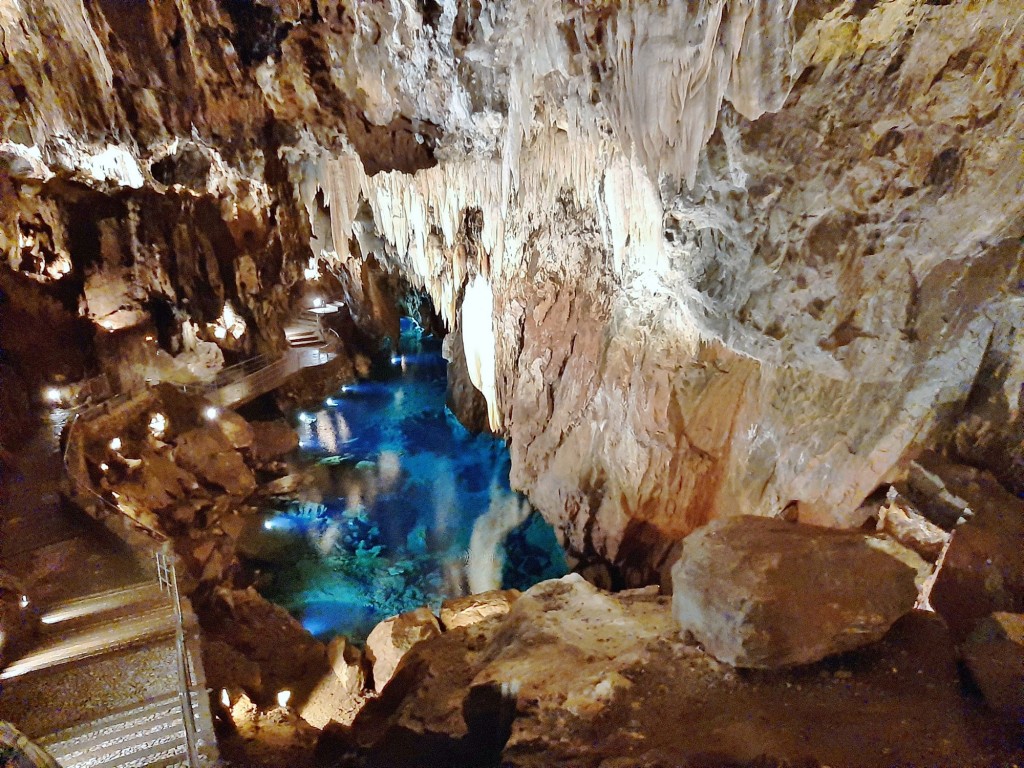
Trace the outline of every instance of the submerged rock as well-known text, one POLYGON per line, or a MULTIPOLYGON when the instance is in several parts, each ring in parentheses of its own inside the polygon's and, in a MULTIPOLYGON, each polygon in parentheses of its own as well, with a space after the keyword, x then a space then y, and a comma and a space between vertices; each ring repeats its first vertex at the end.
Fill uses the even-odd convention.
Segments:
POLYGON ((858 533, 834 530, 759 517, 742 516, 713 521, 684 540, 680 559, 673 568, 673 612, 683 631, 691 633, 716 659, 738 667, 770 668, 812 662, 877 641, 894 622, 912 609, 917 598, 916 569, 906 563, 918 557, 898 545, 858 533))
POLYGON ((962 651, 964 660, 974 681, 993 710, 1010 718, 1024 721, 1024 614, 998 612, 992 614, 980 623, 965 643, 962 651))
POLYGON ((366 654, 368 661, 372 664, 374 688, 379 692, 383 690, 392 677, 399 663, 405 655, 416 643, 441 634, 441 629, 437 619, 428 608, 422 607, 382 621, 371 631, 366 641, 366 654))

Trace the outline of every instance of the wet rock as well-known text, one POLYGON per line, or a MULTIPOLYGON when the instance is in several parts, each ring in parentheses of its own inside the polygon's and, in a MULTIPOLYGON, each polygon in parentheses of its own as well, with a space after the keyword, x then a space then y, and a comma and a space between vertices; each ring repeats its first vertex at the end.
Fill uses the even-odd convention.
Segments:
POLYGON ((1016 613, 996 612, 980 622, 962 647, 962 655, 973 680, 982 692, 988 705, 995 711, 1009 718, 1024 722, 1024 614, 1016 613))
POLYGON ((1024 612, 1024 516, 1024 501, 1007 492, 992 475, 969 468, 950 465, 945 468, 945 483, 968 502, 974 514, 972 518, 955 529, 935 577, 929 598, 931 605, 947 622, 958 641, 967 637, 978 623, 991 613, 1001 611, 1016 613, 1024 612))
POLYGON ((255 477, 240 455, 220 430, 210 427, 205 427, 190 430, 179 436, 175 442, 174 461, 208 483, 221 487, 230 495, 243 498, 252 493, 256 487, 255 477))
POLYGON ((743 516, 713 521, 684 540, 680 559, 673 568, 673 612, 683 631, 691 633, 716 659, 738 667, 770 668, 811 662, 874 642, 884 635, 893 622, 913 608, 918 595, 915 568, 905 562, 921 559, 898 545, 859 534, 758 517, 743 516), (896 548, 897 558, 882 548, 896 548))
POLYGON ((429 609, 421 607, 413 611, 401 614, 381 622, 373 629, 367 638, 365 647, 367 659, 372 666, 374 688, 379 692, 383 690, 394 673, 399 663, 405 655, 416 643, 441 634, 441 629, 437 619, 429 609))
POLYGON ((474 624, 491 617, 505 615, 521 594, 518 590, 496 590, 450 599, 443 601, 440 612, 440 622, 445 631, 474 624))
POLYGON ((350 724, 365 701, 366 678, 360 650, 346 641, 343 636, 330 641, 327 650, 330 669, 316 684, 298 714, 314 727, 323 728, 330 723, 350 724))
POLYGON ((251 455, 257 462, 266 462, 281 458, 297 448, 299 441, 297 432, 283 420, 257 421, 250 423, 254 433, 254 438, 251 448, 251 455))

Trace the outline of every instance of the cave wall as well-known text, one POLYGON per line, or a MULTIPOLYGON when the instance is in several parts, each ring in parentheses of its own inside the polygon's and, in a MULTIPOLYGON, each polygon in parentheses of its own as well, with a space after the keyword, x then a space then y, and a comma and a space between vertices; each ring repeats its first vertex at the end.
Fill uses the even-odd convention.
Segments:
POLYGON ((234 353, 274 348, 291 292, 321 268, 335 273, 372 324, 389 325, 384 271, 428 295, 449 328, 461 317, 463 358, 486 400, 489 427, 510 439, 514 482, 555 525, 570 552, 585 562, 606 563, 623 584, 662 579, 679 538, 714 516, 750 513, 855 527, 863 499, 923 448, 946 445, 1020 483, 1019 347, 1024 166, 1021 50, 1024 34, 1015 0, 936 3, 923 0, 576 4, 564 0, 366 4, 339 2, 34 0, 0 9, 2 213, 0 242, 8 269, 64 292, 98 325, 91 303, 130 313, 162 300, 183 320, 205 323, 229 300, 254 331, 234 353))

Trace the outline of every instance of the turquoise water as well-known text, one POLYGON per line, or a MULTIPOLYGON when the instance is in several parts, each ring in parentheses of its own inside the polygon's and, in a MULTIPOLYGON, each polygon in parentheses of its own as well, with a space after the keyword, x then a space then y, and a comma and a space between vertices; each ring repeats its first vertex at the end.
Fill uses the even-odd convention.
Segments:
POLYGON ((303 459, 316 464, 319 493, 282 502, 279 508, 266 511, 254 540, 249 542, 250 556, 261 569, 261 592, 296 616, 312 634, 324 639, 340 634, 359 642, 382 619, 426 604, 436 610, 444 598, 498 588, 524 589, 541 580, 563 576, 568 568, 552 530, 509 485, 509 454, 503 442, 488 435, 471 435, 444 406, 446 368, 437 341, 405 322, 399 349, 383 379, 345 386, 317 410, 294 414, 303 459))

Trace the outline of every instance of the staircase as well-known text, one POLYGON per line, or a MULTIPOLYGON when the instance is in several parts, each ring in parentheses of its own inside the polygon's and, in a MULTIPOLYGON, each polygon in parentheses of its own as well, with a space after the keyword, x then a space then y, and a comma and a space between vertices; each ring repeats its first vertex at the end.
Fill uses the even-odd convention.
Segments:
MULTIPOLYGON (((176 623, 172 602, 153 580, 53 604, 42 615, 42 639, 30 652, 0 672, 4 690, 0 702, 0 718, 14 721, 20 729, 44 747, 65 768, 127 768, 149 766, 188 765, 188 753, 177 666, 176 623)), ((206 690, 198 689, 192 695, 200 758, 208 765, 216 761, 216 748, 206 690)))
MULTIPOLYGON (((174 693, 154 699, 136 707, 111 714, 81 726, 72 727, 43 738, 39 742, 60 765, 66 768, 160 768, 166 766, 187 766, 187 747, 183 730, 180 698, 174 693)), ((194 709, 197 722, 209 721, 208 703, 205 697, 199 697, 194 709)), ((207 733, 206 738, 212 744, 213 733, 207 733)))
POLYGON ((317 347, 323 345, 324 337, 320 324, 314 315, 304 313, 289 322, 284 329, 286 340, 291 348, 317 347))

